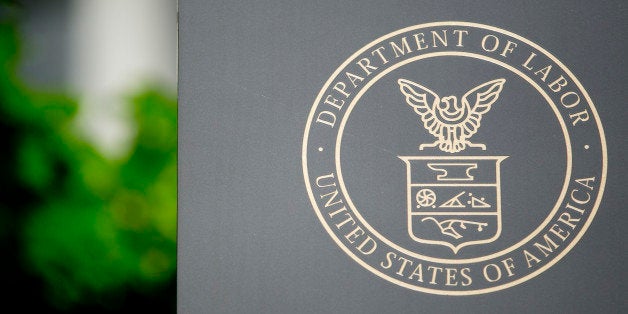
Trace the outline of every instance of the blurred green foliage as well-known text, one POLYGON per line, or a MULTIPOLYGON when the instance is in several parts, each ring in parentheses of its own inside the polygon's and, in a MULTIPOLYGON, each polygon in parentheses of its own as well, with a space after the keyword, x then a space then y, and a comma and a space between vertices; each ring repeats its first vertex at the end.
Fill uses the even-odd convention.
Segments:
POLYGON ((137 134, 130 155, 120 160, 108 160, 79 136, 73 122, 78 106, 75 100, 62 93, 39 92, 28 87, 18 76, 20 49, 16 14, 0 14, 0 155, 0 237, 3 253, 9 255, 2 262, 12 289, 6 296, 26 311, 31 310, 68 312, 86 310, 93 312, 113 311, 121 312, 128 303, 147 310, 146 303, 162 311, 174 311, 175 298, 174 287, 176 264, 176 201, 177 111, 175 98, 155 89, 148 89, 128 99, 135 111, 137 134))

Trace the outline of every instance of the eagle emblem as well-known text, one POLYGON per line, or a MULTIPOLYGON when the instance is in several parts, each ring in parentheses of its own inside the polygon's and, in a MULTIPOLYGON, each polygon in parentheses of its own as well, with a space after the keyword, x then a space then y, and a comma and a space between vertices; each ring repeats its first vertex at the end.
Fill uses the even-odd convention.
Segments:
POLYGON ((424 127, 428 132, 437 138, 435 142, 420 144, 419 150, 429 147, 437 147, 444 152, 453 153, 459 152, 469 147, 476 147, 486 151, 486 145, 470 142, 470 138, 477 132, 484 114, 490 110, 492 105, 498 98, 505 82, 504 77, 478 85, 467 92, 459 99, 455 96, 440 97, 433 91, 415 82, 405 79, 398 79, 400 90, 405 96, 407 104, 411 106, 420 117, 424 127))

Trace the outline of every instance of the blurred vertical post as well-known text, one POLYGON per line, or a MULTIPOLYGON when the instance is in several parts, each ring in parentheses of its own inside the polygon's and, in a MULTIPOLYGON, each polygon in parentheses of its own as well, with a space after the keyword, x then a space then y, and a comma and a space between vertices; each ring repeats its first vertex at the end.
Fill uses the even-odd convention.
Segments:
POLYGON ((142 88, 137 84, 153 84, 171 89, 173 93, 176 88, 176 51, 177 47, 176 0, 72 0, 71 7, 69 69, 70 85, 79 98, 82 105, 77 125, 84 137, 98 147, 106 156, 116 158, 126 153, 134 134, 134 127, 130 124, 131 116, 130 108, 124 106, 125 97, 142 88))

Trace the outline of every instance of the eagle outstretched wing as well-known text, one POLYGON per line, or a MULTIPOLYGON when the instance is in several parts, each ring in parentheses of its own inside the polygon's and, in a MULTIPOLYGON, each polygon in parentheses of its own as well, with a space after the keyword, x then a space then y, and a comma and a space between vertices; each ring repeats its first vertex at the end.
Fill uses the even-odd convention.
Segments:
POLYGON ((462 127, 462 134, 461 139, 466 140, 476 133, 480 126, 480 122, 483 115, 490 110, 491 106, 497 99, 506 81, 504 78, 494 80, 490 81, 473 88, 463 95, 461 100, 464 106, 471 109, 466 119, 461 123, 462 127), (470 105, 470 100, 474 104, 470 105))
POLYGON ((440 98, 436 93, 425 87, 417 83, 404 79, 399 79, 398 82, 401 92, 405 95, 407 104, 413 107, 415 112, 420 115, 421 119, 423 122, 425 129, 427 129, 429 133, 437 137, 442 136, 442 132, 443 122, 438 119, 435 114, 436 107, 440 102, 440 98))

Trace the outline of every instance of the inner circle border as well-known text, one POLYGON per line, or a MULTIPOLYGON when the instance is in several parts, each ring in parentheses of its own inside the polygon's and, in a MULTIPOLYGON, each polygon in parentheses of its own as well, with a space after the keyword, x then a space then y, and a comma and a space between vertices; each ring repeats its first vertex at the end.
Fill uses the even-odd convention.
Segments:
POLYGON ((428 53, 410 58, 390 66, 377 75, 358 92, 349 105, 338 128, 338 132, 335 150, 335 159, 339 185, 346 199, 348 205, 361 223, 365 225, 370 232, 377 236, 378 239, 395 249, 409 256, 419 259, 432 262, 456 264, 465 264, 489 260, 504 255, 517 249, 540 233, 551 221, 554 216, 558 211, 566 195, 572 175, 573 161, 570 135, 564 121, 556 105, 549 95, 535 82, 520 71, 510 65, 492 58, 473 53, 444 51, 440 52, 428 53), (352 111, 364 93, 375 83, 389 73, 409 63, 424 59, 446 56, 476 58, 483 61, 489 62, 502 67, 518 75, 537 90, 549 104, 557 118, 564 136, 566 148, 567 161, 565 177, 561 191, 557 200, 551 211, 538 227, 526 237, 515 244, 507 248, 494 253, 475 258, 459 259, 451 259, 437 258, 416 253, 400 246, 389 240, 370 225, 357 209, 352 200, 345 186, 340 159, 340 151, 345 125, 352 111))
POLYGON ((372 41, 350 56, 346 61, 341 64, 325 83, 317 97, 309 113, 304 133, 302 151, 302 162, 304 178, 308 195, 317 215, 327 232, 341 249, 356 262, 376 275, 388 281, 412 290, 444 295, 471 295, 487 293, 506 289, 535 277, 551 267, 565 256, 579 241, 588 229, 598 210, 605 189, 608 165, 607 148, 604 130, 597 111, 589 95, 580 82, 568 68, 552 54, 530 40, 506 30, 492 26, 476 23, 451 21, 420 24, 404 28, 380 37, 372 41), (563 72, 571 79, 585 98, 596 124, 600 140, 602 157, 602 165, 599 188, 595 201, 588 216, 581 229, 566 246, 554 257, 541 267, 530 273, 518 279, 495 286, 487 288, 472 290, 456 291, 433 289, 409 284, 386 274, 375 268, 358 257, 347 247, 340 240, 327 223, 323 217, 313 193, 308 172, 308 158, 307 153, 308 149, 309 133, 316 110, 325 92, 334 80, 346 66, 360 55, 376 44, 384 40, 409 31, 436 26, 463 26, 483 29, 503 34, 519 40, 536 49, 560 67, 563 72))

